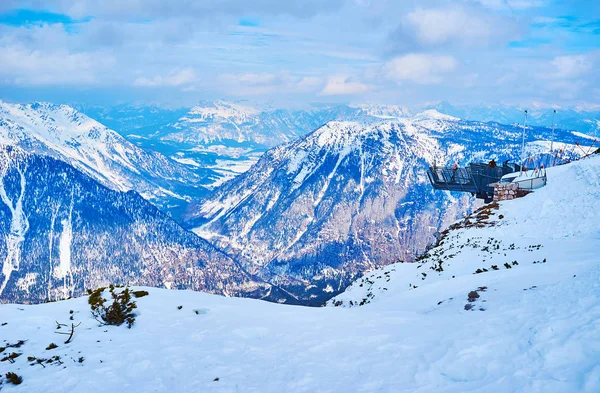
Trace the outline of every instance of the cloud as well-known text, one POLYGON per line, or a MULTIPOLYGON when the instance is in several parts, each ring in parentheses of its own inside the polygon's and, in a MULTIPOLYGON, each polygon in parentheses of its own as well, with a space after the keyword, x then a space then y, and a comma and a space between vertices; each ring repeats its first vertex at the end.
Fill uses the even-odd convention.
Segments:
POLYGON ((150 78, 146 77, 139 77, 134 80, 133 85, 139 87, 185 87, 189 89, 198 79, 193 69, 189 68, 171 71, 168 76, 156 75, 150 78))
POLYGON ((426 45, 438 45, 453 41, 460 41, 475 44, 479 41, 487 41, 491 31, 491 27, 486 21, 481 18, 474 17, 464 10, 459 8, 450 9, 442 8, 436 9, 419 9, 409 13, 407 17, 409 22, 415 29, 416 36, 419 42, 426 45))
POLYGON ((315 92, 318 87, 322 85, 322 78, 311 76, 296 76, 292 75, 288 72, 281 72, 277 73, 255 73, 233 74, 222 74, 219 79, 222 83, 222 87, 225 93, 239 96, 248 95, 283 94, 291 94, 315 92))
POLYGON ((5 83, 23 86, 37 86, 85 84, 94 84, 98 82, 97 76, 98 72, 111 68, 115 63, 115 59, 109 56, 87 53, 70 53, 64 50, 49 51, 35 50, 18 46, 0 47, 0 80, 4 80, 5 83))
POLYGON ((459 99, 478 103, 503 99, 554 101, 558 96, 584 97, 591 102, 600 102, 600 81, 593 71, 600 66, 592 9, 595 0, 581 0, 584 4, 543 0, 331 0, 301 0, 295 1, 261 0, 0 0, 0 14, 7 9, 8 23, 0 23, 0 89, 7 99, 38 98, 34 95, 37 86, 65 87, 47 95, 47 100, 60 99, 62 92, 77 92, 84 102, 92 102, 102 95, 103 102, 126 100, 128 96, 150 101, 171 101, 174 97, 191 105, 203 98, 251 96, 256 99, 301 103, 322 99, 342 101, 368 99, 381 102, 402 100, 405 105, 422 101, 459 99), (397 83, 402 85, 402 95, 398 94, 397 83), (33 17, 35 23, 20 23, 33 17))
POLYGON ((479 0, 480 3, 485 6, 497 10, 501 10, 505 9, 514 10, 524 10, 524 9, 540 7, 546 4, 548 1, 538 0, 479 0))
POLYGON ((557 93, 560 98, 569 100, 580 99, 584 94, 584 90, 589 86, 595 86, 599 81, 598 76, 593 73, 595 58, 590 55, 565 55, 553 57, 553 59, 539 67, 539 71, 534 76, 543 83, 544 89, 556 95, 557 93))
POLYGON ((467 7, 458 3, 454 3, 447 6, 431 8, 417 8, 407 13, 402 17, 401 22, 388 36, 388 48, 390 52, 410 52, 428 48, 469 47, 469 48, 484 47, 497 43, 504 43, 519 37, 520 29, 514 20, 488 11, 477 6, 467 7))
POLYGON ((385 77, 398 83, 409 82, 420 84, 436 84, 442 81, 444 75, 452 71, 456 68, 457 62, 453 56, 442 55, 414 54, 409 54, 403 56, 397 57, 387 62, 384 66, 384 71, 385 77))
POLYGON ((550 63, 553 70, 547 77, 558 79, 570 79, 577 78, 585 74, 592 69, 592 62, 586 55, 569 55, 565 56, 556 56, 550 63))
POLYGON ((305 18, 312 17, 320 13, 333 11, 338 9, 346 2, 342 0, 299 0, 291 1, 269 0, 173 0, 169 1, 159 0, 59 0, 32 0, 33 5, 49 10, 65 13, 75 18, 86 17, 90 15, 130 20, 157 19, 180 17, 209 18, 215 15, 228 15, 237 17, 255 14, 288 15, 305 18))
POLYGON ((353 80, 346 76, 333 76, 329 77, 325 86, 319 94, 324 96, 345 95, 354 95, 369 92, 373 87, 373 86, 353 80))

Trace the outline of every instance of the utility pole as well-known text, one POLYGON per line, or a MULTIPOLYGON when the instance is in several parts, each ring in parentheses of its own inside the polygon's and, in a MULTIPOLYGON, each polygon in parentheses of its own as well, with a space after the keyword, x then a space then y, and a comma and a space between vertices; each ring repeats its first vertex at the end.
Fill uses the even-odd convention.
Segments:
POLYGON ((553 110, 552 128, 551 146, 551 152, 553 152, 553 143, 554 137, 555 125, 555 121, 556 109, 553 110))
POLYGON ((526 128, 527 116, 528 112, 526 109, 524 112, 524 120, 523 127, 522 142, 521 161, 521 173, 522 171, 523 165, 525 158, 525 136, 526 128))

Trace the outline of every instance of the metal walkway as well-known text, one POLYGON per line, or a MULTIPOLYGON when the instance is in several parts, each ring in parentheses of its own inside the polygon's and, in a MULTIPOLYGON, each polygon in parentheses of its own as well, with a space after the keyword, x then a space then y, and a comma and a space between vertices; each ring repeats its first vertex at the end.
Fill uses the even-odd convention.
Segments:
POLYGON ((462 168, 444 167, 438 167, 434 166, 430 167, 427 173, 430 181, 434 189, 464 192, 468 192, 474 195, 478 198, 483 199, 487 202, 491 202, 493 198, 494 190, 490 184, 498 182, 503 175, 520 171, 520 167, 516 164, 505 164, 501 166, 490 167, 488 163, 472 163, 467 167, 462 168))

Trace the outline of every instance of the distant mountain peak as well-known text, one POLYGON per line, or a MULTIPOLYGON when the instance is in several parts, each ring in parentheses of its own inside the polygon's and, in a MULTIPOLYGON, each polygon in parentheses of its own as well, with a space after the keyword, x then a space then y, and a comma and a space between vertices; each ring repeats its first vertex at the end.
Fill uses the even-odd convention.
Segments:
POLYGON ((434 109, 429 109, 422 112, 421 112, 414 116, 415 119, 430 119, 437 120, 454 121, 458 121, 462 120, 460 118, 444 114, 434 109))
POLYGON ((226 119, 234 119, 239 121, 243 121, 248 118, 256 115, 261 112, 261 110, 253 107, 238 103, 220 100, 216 101, 208 102, 203 102, 193 107, 188 114, 192 116, 185 116, 182 120, 186 119, 192 121, 199 119, 205 120, 214 117, 220 117, 226 119))
POLYGON ((367 115, 383 119, 391 119, 409 117, 411 112, 406 108, 397 105, 379 104, 370 104, 354 104, 349 106, 353 108, 358 108, 364 111, 367 115))

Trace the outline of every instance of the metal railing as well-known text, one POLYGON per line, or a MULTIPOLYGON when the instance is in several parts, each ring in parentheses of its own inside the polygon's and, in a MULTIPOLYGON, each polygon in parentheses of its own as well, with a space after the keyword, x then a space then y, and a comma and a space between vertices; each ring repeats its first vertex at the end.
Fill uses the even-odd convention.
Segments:
POLYGON ((438 167, 434 166, 430 167, 427 173, 430 181, 434 189, 473 193, 476 197, 491 201, 494 192, 493 188, 490 184, 498 182, 504 174, 513 173, 521 168, 517 165, 513 165, 491 166, 485 163, 472 163, 467 167, 438 167))

